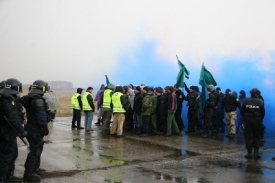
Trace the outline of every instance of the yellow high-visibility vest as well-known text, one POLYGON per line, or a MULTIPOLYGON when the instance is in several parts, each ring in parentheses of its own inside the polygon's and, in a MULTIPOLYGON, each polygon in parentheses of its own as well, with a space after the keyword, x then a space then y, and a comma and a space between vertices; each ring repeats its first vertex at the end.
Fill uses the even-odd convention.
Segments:
POLYGON ((113 109, 113 113, 124 113, 126 112, 125 109, 124 109, 120 99, 123 94, 120 92, 115 92, 112 96, 113 109))
POLYGON ((83 107, 83 111, 86 110, 93 110, 90 105, 87 98, 88 94, 89 96, 90 94, 93 100, 93 96, 92 96, 90 92, 85 92, 82 98, 83 107))
POLYGON ((103 103, 102 108, 110 109, 111 107, 110 108, 111 100, 111 94, 112 90, 108 89, 106 89, 103 94, 103 103))
POLYGON ((75 93, 71 98, 71 108, 74 109, 80 110, 81 109, 77 98, 79 98, 77 97, 81 95, 79 93, 75 93))

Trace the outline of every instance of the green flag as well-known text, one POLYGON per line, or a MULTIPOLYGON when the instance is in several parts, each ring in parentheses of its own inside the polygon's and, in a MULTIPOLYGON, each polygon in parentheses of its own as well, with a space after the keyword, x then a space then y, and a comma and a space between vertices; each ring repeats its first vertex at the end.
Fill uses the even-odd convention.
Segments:
POLYGON ((218 85, 217 84, 214 78, 210 72, 208 71, 204 65, 203 64, 201 69, 199 83, 202 87, 203 85, 203 81, 204 79, 205 83, 207 86, 211 84, 214 86, 218 85))
POLYGON ((107 75, 105 75, 106 81, 106 85, 108 86, 110 82, 107 75))
POLYGON ((177 54, 176 56, 178 61, 178 63, 180 70, 177 77, 176 85, 179 87, 184 87, 184 77, 188 79, 189 77, 187 76, 191 73, 185 68, 185 65, 181 63, 180 59, 179 61, 177 54))
POLYGON ((200 123, 203 124, 204 117, 205 101, 209 98, 207 90, 207 87, 211 84, 215 86, 217 85, 217 84, 214 78, 210 72, 208 71, 204 65, 203 64, 201 69, 199 83, 202 87, 200 97, 200 104, 199 102, 200 114, 199 112, 200 123))

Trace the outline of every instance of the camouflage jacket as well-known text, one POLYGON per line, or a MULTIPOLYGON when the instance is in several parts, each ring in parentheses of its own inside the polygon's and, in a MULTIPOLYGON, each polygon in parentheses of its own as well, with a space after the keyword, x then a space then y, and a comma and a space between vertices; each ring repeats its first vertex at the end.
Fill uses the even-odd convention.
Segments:
POLYGON ((152 113, 153 102, 152 99, 153 92, 148 91, 147 93, 143 95, 142 106, 142 110, 141 115, 143 116, 147 115, 151 115, 152 113))

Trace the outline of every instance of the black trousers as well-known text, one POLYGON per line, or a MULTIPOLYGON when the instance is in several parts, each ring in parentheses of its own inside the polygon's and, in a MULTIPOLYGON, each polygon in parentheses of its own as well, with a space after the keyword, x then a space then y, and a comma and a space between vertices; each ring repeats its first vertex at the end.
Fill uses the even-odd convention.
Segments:
POLYGON ((161 133, 166 133, 167 127, 167 113, 165 112, 163 113, 157 113, 157 125, 158 131, 163 132, 161 133))
POLYGON ((220 128, 223 132, 225 129, 225 122, 224 124, 225 111, 223 110, 216 110, 217 116, 217 124, 219 130, 220 128))
MULTIPOLYGON (((43 149, 44 143, 43 139, 43 135, 39 134, 33 134, 35 135, 30 135, 26 137, 29 143, 30 148, 30 152, 28 154, 27 158, 25 162, 25 174, 30 174, 35 172, 40 166, 40 160, 43 149)), ((39 131, 39 129, 36 130, 39 131)))
POLYGON ((198 116, 198 109, 199 111, 198 107, 189 107, 188 110, 188 115, 187 113, 188 121, 188 131, 191 132, 195 132, 195 130, 200 128, 200 126, 198 116))
POLYGON ((125 120, 124 125, 126 130, 132 130, 134 128, 134 124, 133 115, 134 114, 132 109, 130 108, 125 114, 125 120))
POLYGON ((177 108, 177 109, 174 116, 175 116, 175 120, 177 124, 180 131, 182 131, 184 127, 184 126, 181 114, 182 112, 182 108, 177 108))
POLYGON ((213 114, 214 111, 213 108, 205 108, 204 115, 204 124, 203 129, 209 131, 209 130, 213 130, 213 126, 211 125, 211 121, 213 114))
POLYGON ((7 176, 12 176, 15 168, 15 160, 17 159, 18 155, 18 148, 16 139, 10 142, 5 140, 3 137, 0 137, 0 180, 6 180, 7 176))
POLYGON ((73 116, 72 123, 72 127, 76 127, 76 121, 77 123, 77 127, 80 127, 81 125, 81 111, 76 109, 73 109, 73 116))
POLYGON ((146 116, 142 116, 142 124, 143 122, 142 128, 142 132, 145 133, 149 133, 150 118, 150 115, 144 115, 146 116))
POLYGON ((249 117, 251 118, 245 118, 244 127, 245 125, 244 132, 246 144, 246 149, 247 147, 248 152, 252 152, 253 147, 255 149, 253 150, 258 150, 260 146, 260 141, 262 125, 262 121, 261 119, 253 118, 249 117))
POLYGON ((218 131, 217 115, 217 114, 216 110, 217 112, 217 108, 212 108, 212 110, 213 110, 211 119, 213 128, 214 128, 214 130, 218 131))

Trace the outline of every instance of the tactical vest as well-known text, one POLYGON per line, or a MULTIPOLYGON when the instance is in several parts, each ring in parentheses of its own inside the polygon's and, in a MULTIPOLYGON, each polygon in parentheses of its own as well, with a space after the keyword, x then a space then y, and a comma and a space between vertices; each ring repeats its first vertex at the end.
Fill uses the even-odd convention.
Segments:
POLYGON ((80 110, 81 109, 78 101, 78 96, 80 96, 80 94, 79 93, 75 93, 71 98, 71 108, 74 109, 80 110))
POLYGON ((115 92, 112 96, 113 109, 113 113, 124 113, 126 112, 125 109, 124 109, 120 99, 123 94, 119 92, 115 92))
MULTIPOLYGON (((34 105, 34 101, 38 99, 42 99, 44 103, 44 109, 47 115, 48 115, 47 112, 48 106, 45 99, 44 100, 43 96, 39 95, 35 95, 33 96, 32 94, 31 99, 25 106, 26 111, 27 115, 27 124, 30 124, 34 125, 39 126, 38 121, 36 115, 36 110, 34 105)), ((47 117, 48 119, 48 116, 47 117)))
POLYGON ((90 92, 85 92, 82 98, 83 107, 83 111, 93 110, 90 105, 87 98, 88 95, 91 95, 92 99, 93 98, 90 92))
POLYGON ((102 108, 110 109, 111 107, 110 108, 111 101, 112 97, 111 99, 111 94, 112 90, 108 89, 106 89, 103 94, 103 104, 102 108))
POLYGON ((7 124, 11 122, 7 122, 4 116, 5 116, 4 111, 3 100, 5 99, 12 103, 13 107, 13 110, 17 111, 17 113, 19 112, 17 107, 18 103, 17 103, 15 98, 13 96, 9 95, 2 95, 1 93, 0 98, 0 138, 4 138, 8 141, 11 141, 16 138, 16 137, 19 132, 14 132, 17 130, 15 126, 13 127, 11 127, 11 124, 7 124))

